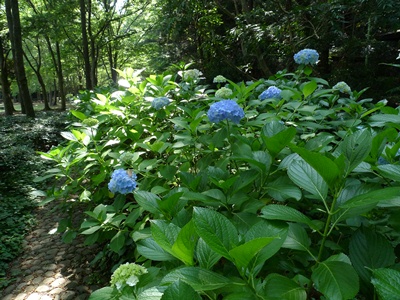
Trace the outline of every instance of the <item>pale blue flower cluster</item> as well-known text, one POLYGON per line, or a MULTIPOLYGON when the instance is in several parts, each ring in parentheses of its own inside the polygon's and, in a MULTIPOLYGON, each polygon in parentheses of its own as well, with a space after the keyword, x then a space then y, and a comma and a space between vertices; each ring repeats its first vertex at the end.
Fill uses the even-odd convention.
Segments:
POLYGON ((213 83, 223 83, 227 82, 227 80, 224 76, 220 75, 216 76, 213 80, 213 83))
POLYGON ((280 99, 281 97, 281 89, 280 89, 275 86, 271 86, 269 87, 259 95, 259 99, 262 100, 273 98, 275 98, 280 99))
POLYGON ((303 49, 294 55, 294 59, 297 64, 305 65, 309 64, 312 65, 316 64, 319 58, 319 55, 317 51, 313 49, 303 49))
POLYGON ((111 277, 111 279, 110 283, 112 287, 116 287, 117 289, 121 291, 125 286, 130 286, 132 287, 136 285, 139 281, 139 276, 148 273, 147 269, 145 267, 138 265, 134 263, 126 263, 121 265, 114 271, 114 272, 111 277))
POLYGON ((344 93, 350 94, 351 93, 351 89, 344 81, 340 81, 342 82, 338 82, 334 87, 333 85, 333 89, 341 92, 344 93))
POLYGON ((134 191, 137 185, 136 181, 137 177, 135 173, 127 171, 123 169, 117 169, 112 173, 110 182, 108 183, 108 187, 111 192, 115 194, 116 193, 126 194, 130 193, 134 191))
POLYGON ((239 123, 241 119, 245 117, 244 110, 233 100, 222 100, 211 105, 209 110, 207 114, 208 117, 211 122, 218 123, 224 120, 230 120, 235 123, 239 123))
POLYGON ((165 97, 161 97, 157 98, 154 98, 152 102, 151 101, 151 106, 157 110, 159 110, 164 107, 167 106, 170 102, 169 98, 165 97))
POLYGON ((223 87, 219 89, 215 92, 215 97, 219 98, 223 98, 226 99, 230 97, 233 93, 234 92, 230 89, 226 87, 223 87))

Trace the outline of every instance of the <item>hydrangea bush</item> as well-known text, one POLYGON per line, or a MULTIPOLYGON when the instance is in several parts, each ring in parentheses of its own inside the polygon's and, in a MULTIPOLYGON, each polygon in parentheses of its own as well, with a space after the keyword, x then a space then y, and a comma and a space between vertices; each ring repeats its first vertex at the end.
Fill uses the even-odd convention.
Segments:
POLYGON ((53 189, 44 203, 59 198, 73 212, 75 201, 69 201, 71 195, 80 195, 79 200, 87 204, 86 216, 78 229, 67 219, 60 222, 59 230, 63 232, 66 243, 79 234, 86 236, 85 245, 100 243, 105 247, 96 258, 99 268, 112 261, 115 272, 110 285, 94 292, 90 299, 239 299, 243 300, 266 299, 397 299, 400 295, 394 287, 400 283, 398 252, 400 207, 399 109, 386 106, 387 102, 362 98, 365 90, 355 91, 343 83, 332 85, 324 79, 311 76, 319 55, 315 50, 305 49, 295 55, 295 62, 301 65, 292 73, 282 71, 270 77, 248 82, 233 82, 221 76, 209 87, 202 84, 201 72, 184 64, 171 73, 142 77, 140 72, 129 69, 119 71, 123 85, 117 98, 113 89, 83 92, 71 115, 75 122, 63 133, 67 143, 41 155, 56 165, 36 180, 57 176, 62 185, 53 189), (220 100, 215 94, 222 82, 232 92, 229 99, 220 100), (169 98, 169 104, 155 110, 150 99, 169 98), (137 265, 130 267, 133 263, 142 265, 147 273, 138 274, 137 265))

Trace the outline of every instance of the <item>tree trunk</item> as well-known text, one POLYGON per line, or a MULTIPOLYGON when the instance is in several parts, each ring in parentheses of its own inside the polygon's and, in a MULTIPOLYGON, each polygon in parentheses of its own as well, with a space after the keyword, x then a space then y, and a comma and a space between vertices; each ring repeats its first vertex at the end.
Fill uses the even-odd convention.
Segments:
POLYGON ((58 40, 56 43, 57 63, 56 62, 57 68, 56 68, 58 80, 59 90, 61 101, 61 110, 64 111, 66 110, 66 98, 64 86, 64 79, 62 66, 61 57, 61 53, 60 48, 58 40))
POLYGON ((84 69, 86 84, 86 89, 91 90, 93 89, 93 84, 91 78, 91 68, 89 52, 89 44, 87 32, 86 8, 85 0, 80 0, 80 17, 81 21, 82 43, 83 57, 85 69, 84 67, 84 69))
POLYGON ((23 106, 27 117, 35 118, 35 113, 29 90, 26 76, 24 66, 23 55, 22 40, 22 36, 20 24, 18 0, 5 0, 5 4, 6 10, 7 20, 10 33, 10 37, 13 53, 15 71, 18 84, 19 92, 20 97, 21 95, 21 105, 23 101, 23 106))
POLYGON ((0 38, 0 84, 2 88, 2 95, 4 103, 5 113, 6 116, 11 116, 15 110, 13 104, 12 100, 11 95, 10 83, 8 79, 7 58, 7 54, 3 46, 3 41, 1 35, 0 38))

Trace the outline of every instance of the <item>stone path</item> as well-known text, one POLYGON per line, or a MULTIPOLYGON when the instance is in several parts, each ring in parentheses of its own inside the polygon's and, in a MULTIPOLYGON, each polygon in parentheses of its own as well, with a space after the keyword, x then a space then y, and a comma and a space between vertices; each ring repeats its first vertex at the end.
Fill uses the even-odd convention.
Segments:
POLYGON ((10 266, 9 273, 16 275, 17 280, 3 290, 0 290, 0 300, 84 300, 89 298, 90 293, 101 287, 91 284, 97 280, 89 265, 97 253, 95 247, 83 246, 83 238, 79 237, 70 244, 65 244, 61 239, 61 234, 56 232, 61 213, 57 207, 54 211, 55 204, 48 204, 43 208, 39 208, 37 214, 37 224, 35 230, 25 237, 24 252, 20 258, 13 262, 10 266))

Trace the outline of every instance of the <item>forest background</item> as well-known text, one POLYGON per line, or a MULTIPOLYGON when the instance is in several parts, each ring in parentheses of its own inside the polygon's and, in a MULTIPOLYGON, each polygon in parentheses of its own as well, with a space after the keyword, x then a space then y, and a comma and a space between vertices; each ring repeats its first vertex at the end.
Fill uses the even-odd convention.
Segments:
MULTIPOLYGON (((60 100, 62 109, 66 108, 66 101, 80 90, 115 84, 118 80, 116 70, 130 67, 134 69, 145 68, 143 75, 164 71, 173 64, 194 62, 194 67, 202 71, 207 79, 220 75, 228 76, 233 80, 251 80, 257 78, 266 78, 280 70, 293 68, 292 54, 303 48, 314 48, 321 54, 317 74, 333 82, 343 80, 355 89, 370 88, 365 95, 378 100, 387 98, 393 106, 397 103, 399 73, 397 69, 383 64, 396 62, 400 34, 396 31, 400 28, 398 1, 355 0, 315 1, 200 0, 190 1, 164 0, 62 0, 21 0, 17 1, 3 0, 0 4, 0 54, 2 98, 7 114, 13 114, 12 104, 21 96, 22 102, 43 101, 45 109, 50 109, 50 104, 60 100), (14 67, 13 56, 22 55, 28 93, 21 92, 17 81, 19 69, 14 67), (11 36, 22 41, 15 54, 11 50, 11 36), (15 33, 10 35, 9 28, 16 28, 15 33), (6 11, 6 1, 11 9, 6 11)), ((33 116, 33 110, 26 114, 33 116)))

